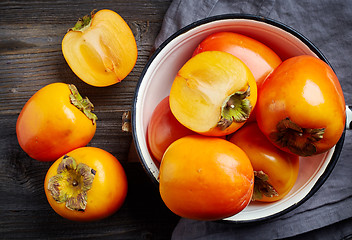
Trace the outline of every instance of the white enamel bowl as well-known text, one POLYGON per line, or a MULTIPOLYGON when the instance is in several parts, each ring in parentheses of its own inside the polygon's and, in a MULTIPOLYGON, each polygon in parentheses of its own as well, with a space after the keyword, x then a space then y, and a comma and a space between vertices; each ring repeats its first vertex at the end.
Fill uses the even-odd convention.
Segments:
MULTIPOLYGON (((306 54, 318 57, 328 63, 323 55, 309 40, 293 29, 283 24, 273 20, 251 15, 240 15, 233 14, 212 17, 193 23, 181 29, 165 41, 153 54, 146 65, 140 77, 135 93, 132 114, 133 138, 139 158, 145 170, 155 184, 158 185, 158 177, 159 171, 149 153, 146 141, 147 127, 153 111, 156 106, 164 97, 168 96, 174 77, 183 64, 190 58, 193 51, 200 42, 210 34, 222 31, 233 31, 253 38, 265 44, 275 51, 283 60, 293 56, 306 54)), ((306 159, 300 159, 300 168, 298 178, 291 192, 283 199, 274 203, 250 203, 242 212, 223 220, 239 223, 245 223, 266 220, 283 214, 297 207, 314 194, 327 178, 337 162, 344 140, 344 132, 342 137, 335 147, 326 153, 306 159)))

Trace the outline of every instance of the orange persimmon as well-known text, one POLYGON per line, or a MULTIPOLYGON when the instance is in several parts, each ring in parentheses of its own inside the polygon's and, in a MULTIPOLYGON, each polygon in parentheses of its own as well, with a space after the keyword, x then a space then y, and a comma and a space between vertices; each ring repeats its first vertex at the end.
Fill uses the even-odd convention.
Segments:
POLYGON ((246 124, 232 135, 229 141, 235 144, 243 150, 247 155, 251 162, 253 169, 255 171, 254 192, 251 200, 265 202, 273 202, 281 199, 287 195, 294 185, 297 179, 299 168, 299 157, 281 150, 271 143, 260 130, 255 122, 251 122, 246 124))
POLYGON ((256 114, 258 125, 261 130, 270 140, 274 144, 281 149, 302 156, 308 156, 318 154, 326 151, 333 147, 339 140, 344 130, 346 117, 344 96, 338 79, 331 67, 321 59, 311 56, 303 55, 287 59, 274 70, 265 81, 259 92, 256 114))
POLYGON ((44 183, 44 188, 47 199, 54 211, 63 217, 75 221, 93 221, 108 217, 118 210, 124 202, 127 194, 128 187, 126 174, 121 164, 113 155, 106 151, 99 148, 91 147, 83 147, 74 150, 66 154, 53 163, 46 175, 44 183))
POLYGON ((159 173, 160 181, 159 187, 161 196, 164 202, 169 209, 176 214, 182 217, 201 220, 217 220, 232 216, 240 212, 247 206, 251 199, 253 191, 254 179, 253 169, 247 155, 238 147, 234 144, 221 138, 198 135, 191 135, 179 139, 172 143, 167 149, 162 159, 159 173))
POLYGON ((160 164, 163 154, 169 145, 176 140, 184 136, 188 135, 195 134, 195 133, 181 124, 177 120, 173 115, 170 109, 169 102, 169 96, 167 96, 158 104, 154 110, 147 128, 147 140, 149 149, 151 153, 160 164))
POLYGON ((54 161, 66 153, 76 148, 86 146, 93 137, 96 131, 96 124, 97 116, 91 111, 95 108, 88 98, 82 98, 74 85, 62 83, 52 83, 38 90, 25 104, 18 117, 16 125, 16 133, 19 144, 24 151, 31 157, 40 161, 54 161))

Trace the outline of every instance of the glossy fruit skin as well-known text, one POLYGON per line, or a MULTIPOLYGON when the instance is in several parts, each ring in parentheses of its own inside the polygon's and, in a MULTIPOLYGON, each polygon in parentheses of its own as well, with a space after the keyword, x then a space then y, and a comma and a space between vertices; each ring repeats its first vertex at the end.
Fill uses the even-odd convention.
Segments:
POLYGON ((169 102, 169 96, 167 96, 158 104, 154 110, 147 128, 147 140, 149 149, 151 153, 160 164, 163 154, 169 145, 176 140, 184 136, 190 135, 195 133, 181 124, 177 120, 172 113, 170 109, 169 102))
POLYGON ((190 135, 177 140, 169 146, 165 153, 160 166, 160 181, 159 188, 161 196, 164 202, 169 209, 176 214, 182 217, 200 220, 216 220, 225 218, 233 215, 241 211, 247 206, 251 199, 253 188, 253 169, 247 156, 240 148, 224 139, 199 135, 190 135))
POLYGON ((244 92, 250 88, 250 95, 246 98, 250 103, 252 112, 256 104, 257 98, 257 86, 254 77, 246 65, 236 57, 228 53, 219 51, 205 51, 194 56, 185 63, 176 75, 170 90, 170 109, 178 121, 186 127, 200 134, 208 136, 224 136, 234 132, 246 122, 233 122, 230 126, 225 129, 220 129, 217 124, 221 118, 221 108, 228 97, 235 93, 240 91, 244 92))
POLYGON ((299 170, 299 157, 281 150, 272 144, 263 134, 255 122, 252 122, 245 125, 233 134, 229 140, 231 142, 235 144, 245 152, 250 160, 254 171, 262 171, 269 176, 268 182, 276 191, 278 195, 270 197, 263 195, 261 199, 256 199, 256 201, 267 202, 273 202, 281 199, 287 195, 296 182, 299 170))
POLYGON ((70 102, 70 97, 71 92, 67 84, 63 83, 52 83, 38 90, 27 102, 24 106, 19 115, 16 126, 17 139, 22 149, 32 158, 41 161, 54 161, 66 153, 76 148, 87 145, 94 136, 96 129, 96 124, 91 120, 82 112, 70 102))
POLYGON ((83 222, 99 220, 108 217, 117 211, 123 204, 127 194, 128 186, 126 174, 122 166, 114 156, 106 151, 99 148, 91 147, 82 147, 67 153, 67 155, 74 158, 77 163, 84 163, 96 171, 92 187, 87 193, 87 206, 85 211, 78 211, 70 210, 65 207, 65 203, 57 203, 52 197, 48 188, 48 182, 50 178, 57 174, 57 168, 64 156, 55 161, 49 169, 46 175, 44 183, 44 188, 47 199, 54 211, 63 217, 70 220, 83 222))
MULTIPOLYGON (((270 134, 277 131, 277 124, 282 120, 287 118, 298 125, 303 128, 324 128, 325 132, 322 139, 316 142, 316 151, 313 155, 327 151, 337 143, 343 132, 345 125, 345 103, 343 93, 337 77, 331 68, 323 61, 315 57, 303 55, 285 60, 280 66, 276 68, 266 80, 259 91, 258 102, 256 112, 258 125, 262 132, 270 139, 270 134)), ((272 141, 278 147, 285 151, 292 152, 287 147, 283 147, 272 141)))
POLYGON ((65 59, 72 70, 79 78, 88 84, 99 87, 109 86, 123 80, 132 70, 136 62, 138 53, 135 39, 131 30, 122 17, 115 12, 107 9, 103 9, 95 13, 92 18, 90 26, 81 31, 77 30, 71 30, 67 32, 62 41, 62 51, 65 59))
POLYGON ((282 62, 279 56, 271 49, 265 45, 258 41, 254 39, 241 34, 236 33, 232 32, 219 32, 210 35, 201 42, 194 51, 193 55, 206 51, 222 51, 227 52, 239 58, 243 62, 244 62, 251 71, 257 83, 258 89, 264 81, 268 74, 269 74, 282 62))

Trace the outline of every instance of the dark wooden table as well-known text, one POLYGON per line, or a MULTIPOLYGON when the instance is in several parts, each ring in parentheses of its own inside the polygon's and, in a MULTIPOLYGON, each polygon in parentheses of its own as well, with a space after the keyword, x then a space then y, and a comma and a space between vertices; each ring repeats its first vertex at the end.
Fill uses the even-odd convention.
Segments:
POLYGON ((133 96, 138 79, 153 49, 153 43, 161 27, 163 17, 172 0, 148 0, 82 1, 18 0, 18 1, 0 1, 0 174, 0 239, 169 239, 179 218, 170 212, 162 202, 157 187, 153 185, 139 162, 129 156, 133 151, 131 147, 132 135, 121 130, 123 112, 131 109, 133 96), (74 83, 83 96, 88 96, 95 106, 95 112, 99 117, 96 134, 89 145, 101 148, 113 154, 122 163, 128 177, 129 191, 125 202, 121 209, 109 218, 100 221, 88 223, 77 223, 62 218, 52 210, 46 199, 43 186, 44 177, 51 163, 39 162, 30 158, 20 147, 17 141, 15 129, 17 117, 25 103, 36 91, 48 84, 55 82, 74 83), (133 70, 125 80, 110 87, 100 88, 93 87, 83 82, 71 71, 62 54, 61 41, 68 28, 72 27, 78 18, 89 13, 94 9, 100 10, 105 8, 113 10, 120 14, 130 26, 136 39, 138 48, 138 60, 133 70))

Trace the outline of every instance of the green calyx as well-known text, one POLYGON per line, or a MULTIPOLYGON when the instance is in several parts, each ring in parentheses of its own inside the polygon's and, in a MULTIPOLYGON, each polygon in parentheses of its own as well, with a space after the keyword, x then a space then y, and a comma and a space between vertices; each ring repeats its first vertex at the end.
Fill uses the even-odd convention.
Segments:
POLYGON ((57 171, 57 175, 50 178, 47 187, 55 201, 59 203, 65 203, 67 208, 71 210, 84 211, 86 207, 87 203, 87 191, 90 190, 93 182, 96 171, 83 163, 79 163, 77 166, 75 159, 66 155, 65 155, 58 167, 57 171))
POLYGON ((252 108, 251 104, 248 98, 250 95, 250 88, 249 85, 246 91, 238 91, 226 98, 221 109, 221 118, 219 122, 218 121, 218 126, 221 130, 225 130, 227 128, 234 122, 239 123, 244 122, 249 118, 252 108))
POLYGON ((69 84, 68 86, 71 92, 70 97, 69 95, 71 103, 87 116, 93 122, 93 126, 96 123, 97 117, 92 111, 94 110, 94 106, 86 96, 86 98, 82 98, 77 89, 73 84, 69 84))
POLYGON ((326 128, 302 128, 297 124, 290 120, 290 118, 286 118, 278 122, 276 126, 277 131, 270 134, 269 137, 275 143, 284 148, 287 148, 293 153, 300 156, 309 156, 313 155, 317 152, 316 143, 322 139, 326 128))
POLYGON ((262 171, 254 171, 254 177, 255 181, 254 182, 254 186, 252 198, 252 201, 260 200, 265 196, 270 198, 271 197, 277 196, 279 195, 275 189, 269 182, 269 178, 267 174, 266 174, 262 171))
POLYGON ((82 32, 86 29, 90 27, 92 19, 94 15, 94 11, 92 11, 90 15, 86 15, 81 18, 79 18, 74 27, 69 29, 69 31, 82 31, 82 32))

